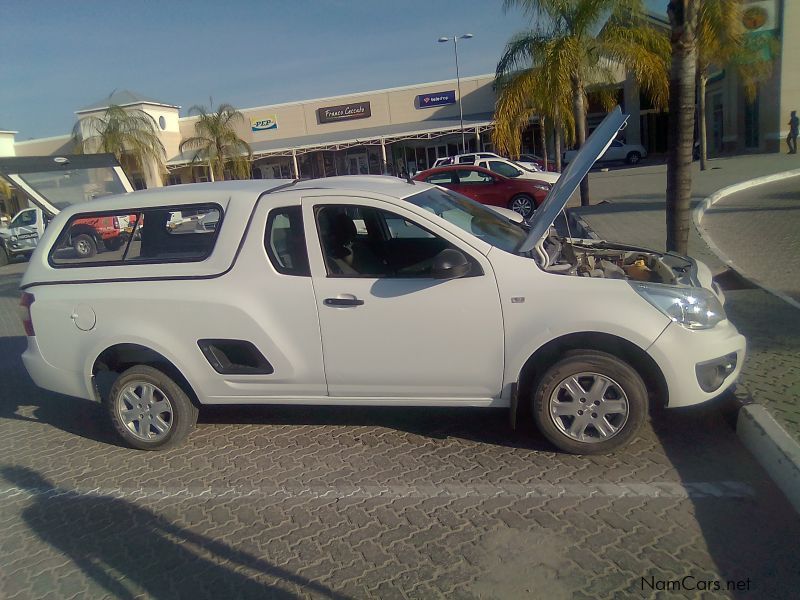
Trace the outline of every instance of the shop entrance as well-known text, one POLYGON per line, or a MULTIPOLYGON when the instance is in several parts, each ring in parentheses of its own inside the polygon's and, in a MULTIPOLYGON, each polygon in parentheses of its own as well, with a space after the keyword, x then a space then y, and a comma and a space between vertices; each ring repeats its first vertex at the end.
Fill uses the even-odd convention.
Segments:
POLYGON ((364 174, 369 174, 369 167, 368 154, 364 151, 363 153, 349 154, 346 157, 346 167, 347 173, 351 175, 364 174))

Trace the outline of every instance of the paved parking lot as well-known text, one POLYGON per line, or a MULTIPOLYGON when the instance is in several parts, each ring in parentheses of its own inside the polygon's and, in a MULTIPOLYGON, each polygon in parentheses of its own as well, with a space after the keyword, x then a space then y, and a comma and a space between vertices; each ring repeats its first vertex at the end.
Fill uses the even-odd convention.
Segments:
POLYGON ((185 446, 165 453, 143 453, 119 447, 109 434, 99 405, 36 389, 18 359, 25 342, 15 313, 20 264, 0 270, 0 598, 288 598, 292 597, 377 598, 525 598, 702 596, 704 587, 737 581, 736 597, 792 598, 800 587, 796 555, 800 518, 738 441, 720 405, 662 413, 631 448, 615 456, 586 458, 556 454, 531 428, 511 433, 504 411, 305 407, 219 408, 202 411, 198 429, 185 446))

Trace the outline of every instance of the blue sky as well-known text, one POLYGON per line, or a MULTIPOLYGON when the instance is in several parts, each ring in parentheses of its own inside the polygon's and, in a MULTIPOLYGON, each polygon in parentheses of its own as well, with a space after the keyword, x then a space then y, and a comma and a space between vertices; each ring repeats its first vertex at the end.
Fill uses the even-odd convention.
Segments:
MULTIPOLYGON (((476 36, 458 46, 462 76, 492 72, 507 39, 527 24, 518 11, 503 13, 500 0, 291 0, 287 1, 83 0, 3 0, 0 14, 3 36, 0 52, 0 127, 19 131, 17 141, 69 132, 77 109, 107 96, 113 89, 127 89, 182 106, 182 115, 193 104, 207 104, 209 99, 245 107, 438 80, 454 77, 452 46, 436 43, 438 36, 470 32, 476 36)), ((666 0, 649 0, 650 4, 664 5, 666 0)))

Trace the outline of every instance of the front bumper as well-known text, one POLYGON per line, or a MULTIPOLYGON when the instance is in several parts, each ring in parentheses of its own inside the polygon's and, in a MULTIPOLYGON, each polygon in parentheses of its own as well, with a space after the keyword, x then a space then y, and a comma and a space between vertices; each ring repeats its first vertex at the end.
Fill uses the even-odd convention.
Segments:
POLYGON ((676 323, 670 324, 647 351, 659 366, 666 381, 668 392, 668 407, 686 406, 701 403, 717 397, 734 383, 740 374, 746 353, 746 340, 729 321, 725 320, 712 329, 695 331, 687 329, 676 323), (725 357, 732 354, 736 354, 736 365, 717 388, 710 391, 705 391, 698 380, 697 365, 725 357))
POLYGON ((22 355, 22 359, 25 367, 35 384, 44 389, 79 398, 94 399, 94 395, 84 379, 81 373, 63 370, 51 365, 42 355, 38 345, 37 338, 28 336, 28 347, 22 355))

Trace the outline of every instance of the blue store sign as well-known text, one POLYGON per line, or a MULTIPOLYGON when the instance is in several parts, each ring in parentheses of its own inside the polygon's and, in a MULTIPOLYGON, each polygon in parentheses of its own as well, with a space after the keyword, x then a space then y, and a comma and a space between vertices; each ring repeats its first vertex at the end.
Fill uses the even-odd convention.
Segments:
POLYGON ((416 96, 415 102, 416 108, 421 109, 453 104, 456 102, 456 94, 454 89, 449 91, 425 94, 416 96))

